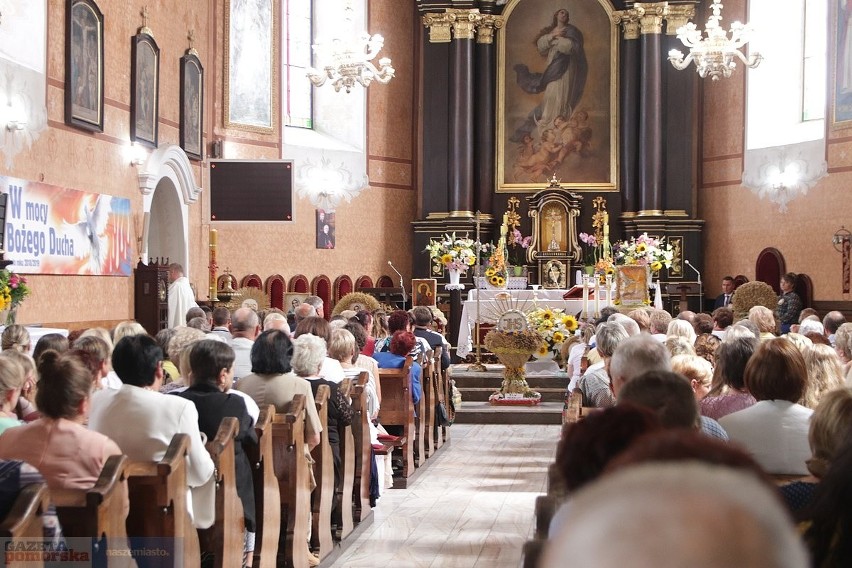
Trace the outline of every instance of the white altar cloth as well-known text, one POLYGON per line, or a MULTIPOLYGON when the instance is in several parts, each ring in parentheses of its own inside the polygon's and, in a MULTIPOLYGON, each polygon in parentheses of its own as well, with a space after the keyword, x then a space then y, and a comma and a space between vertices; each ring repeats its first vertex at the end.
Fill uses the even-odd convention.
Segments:
MULTIPOLYGON (((476 294, 481 292, 478 322, 494 324, 502 311, 511 307, 526 312, 531 311, 537 307, 546 307, 562 309, 568 314, 579 316, 583 308, 583 299, 562 300, 562 297, 568 290, 481 290, 471 289, 468 294, 468 299, 464 301, 459 327, 457 355, 463 358, 473 350, 472 342, 473 328, 477 319, 477 307, 476 294), (495 295, 509 293, 512 300, 496 300, 495 295)), ((598 308, 602 308, 607 305, 602 296, 598 308)), ((589 309, 594 312, 594 301, 590 301, 589 309)))

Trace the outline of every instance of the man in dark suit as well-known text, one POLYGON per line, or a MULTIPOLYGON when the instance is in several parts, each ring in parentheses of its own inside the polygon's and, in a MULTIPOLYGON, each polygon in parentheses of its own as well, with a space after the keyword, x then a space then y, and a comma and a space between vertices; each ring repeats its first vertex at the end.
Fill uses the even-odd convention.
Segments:
POLYGON ((714 309, 722 307, 726 307, 731 304, 734 291, 734 280, 732 276, 725 276, 722 281, 722 293, 716 299, 714 305, 714 309))

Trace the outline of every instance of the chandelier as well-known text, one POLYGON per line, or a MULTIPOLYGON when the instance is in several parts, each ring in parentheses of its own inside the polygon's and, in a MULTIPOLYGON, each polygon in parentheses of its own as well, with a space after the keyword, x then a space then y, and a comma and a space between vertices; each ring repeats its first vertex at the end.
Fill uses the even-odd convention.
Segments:
POLYGON ((677 29, 677 37, 690 51, 686 57, 677 49, 670 50, 668 59, 676 69, 683 70, 694 60, 697 72, 703 78, 710 76, 714 81, 719 80, 721 76, 728 78, 736 67, 736 58, 750 68, 756 68, 763 58, 757 51, 747 58, 740 50, 748 41, 753 30, 750 25, 737 22, 732 23, 729 38, 727 32, 720 26, 722 5, 720 0, 714 0, 710 7, 712 14, 708 19, 706 27, 706 38, 702 38, 702 33, 692 21, 677 29))
POLYGON ((321 62, 327 62, 322 71, 311 68, 306 75, 317 88, 330 80, 337 93, 343 87, 348 94, 356 82, 366 88, 374 80, 386 85, 394 76, 395 70, 392 66, 390 58, 384 57, 378 61, 378 68, 371 62, 383 47, 384 39, 380 34, 371 35, 365 31, 357 32, 353 20, 354 11, 351 0, 346 0, 344 11, 343 25, 338 36, 312 45, 314 51, 321 62))
POLYGON ((742 181, 743 185, 749 188, 761 199, 765 197, 779 206, 780 212, 786 213, 788 203, 797 197, 807 195, 809 189, 813 188, 819 180, 827 175, 827 163, 818 157, 813 160, 801 149, 783 147, 779 149, 774 149, 764 157, 756 171, 744 173, 742 181))

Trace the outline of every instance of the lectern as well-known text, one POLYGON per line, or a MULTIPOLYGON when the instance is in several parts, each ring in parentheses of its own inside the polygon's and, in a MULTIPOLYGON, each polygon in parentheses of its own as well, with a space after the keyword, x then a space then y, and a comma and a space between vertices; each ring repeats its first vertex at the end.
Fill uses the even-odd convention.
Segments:
POLYGON ((680 282, 678 283, 670 283, 666 285, 666 291, 669 296, 673 298, 678 298, 678 311, 688 311, 688 304, 687 295, 696 295, 700 296, 702 292, 702 286, 700 282, 680 282))

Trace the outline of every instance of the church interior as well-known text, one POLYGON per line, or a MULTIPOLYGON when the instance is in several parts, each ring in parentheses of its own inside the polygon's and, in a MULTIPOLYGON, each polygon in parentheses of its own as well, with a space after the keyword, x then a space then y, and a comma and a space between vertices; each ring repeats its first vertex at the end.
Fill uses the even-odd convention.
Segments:
MULTIPOLYGON (((615 265, 596 273, 592 265, 644 233, 665 242, 669 256, 641 288, 638 308, 708 314, 730 302, 725 282, 766 282, 780 298, 793 289, 813 313, 852 315, 851 202, 844 194, 852 183, 852 5, 844 0, 727 0, 675 0, 648 3, 608 0, 0 0, 0 204, 4 217, 2 253, 10 272, 26 277, 26 302, 4 300, 6 323, 71 333, 137 320, 153 335, 167 326, 167 266, 179 263, 198 304, 214 308, 241 293, 267 308, 293 312, 289 302, 316 296, 325 304, 325 320, 340 313, 346 294, 365 291, 391 307, 437 306, 444 315, 452 368, 429 367, 436 384, 425 404, 451 399, 450 380, 471 376, 471 391, 484 390, 464 364, 478 364, 488 339, 470 311, 493 290, 476 290, 489 254, 476 252, 454 284, 446 263, 428 249, 448 234, 504 249, 509 304, 553 298, 576 322, 600 316, 599 300, 625 308, 630 295, 615 265), (720 67, 703 51, 702 35, 719 27, 729 48, 720 67)), ((434 407, 417 441, 423 477, 383 494, 372 518, 332 555, 322 541, 321 566, 556 566, 569 548, 547 547, 546 521, 560 505, 535 499, 555 496, 553 470, 563 422, 579 422, 591 405, 585 397, 573 407, 568 379, 554 387, 533 381, 556 420, 491 424, 486 410, 455 425, 441 452, 434 407)), ((314 555, 261 557, 258 539, 258 565, 314 566, 314 555)), ((796 566, 799 543, 787 557, 753 565, 796 566)))

